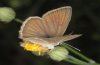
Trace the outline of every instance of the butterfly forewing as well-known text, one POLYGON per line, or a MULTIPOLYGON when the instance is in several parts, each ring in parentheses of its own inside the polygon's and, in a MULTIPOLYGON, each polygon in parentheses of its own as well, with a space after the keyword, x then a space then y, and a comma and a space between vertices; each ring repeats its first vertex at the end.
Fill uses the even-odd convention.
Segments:
POLYGON ((43 15, 42 17, 45 21, 43 23, 46 29, 45 31, 46 31, 48 35, 52 37, 53 36, 62 36, 64 33, 66 29, 67 28, 70 21, 72 12, 72 8, 69 6, 65 6, 67 7, 63 7, 56 9, 52 10, 43 15))
POLYGON ((24 38, 33 37, 43 37, 47 36, 44 31, 43 25, 41 23, 44 21, 39 17, 29 17, 23 24, 20 31, 20 38, 24 38))
POLYGON ((43 18, 37 17, 30 17, 27 19, 26 20, 23 24, 20 31, 20 38, 36 37, 50 37, 59 36, 63 35, 69 23, 71 16, 72 10, 70 6, 65 6, 67 7, 63 7, 56 9, 52 10, 46 13, 41 17, 43 18))

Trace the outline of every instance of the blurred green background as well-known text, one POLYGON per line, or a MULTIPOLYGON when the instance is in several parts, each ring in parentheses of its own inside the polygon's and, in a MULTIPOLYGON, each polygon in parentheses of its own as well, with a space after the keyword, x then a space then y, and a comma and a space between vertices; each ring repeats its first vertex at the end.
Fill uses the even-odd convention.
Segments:
MULTIPOLYGON (((10 7, 14 9, 16 13, 16 18, 18 18, 24 21, 27 18, 31 16, 40 16, 44 14, 46 12, 53 9, 65 6, 72 6, 73 12, 71 21, 67 30, 65 34, 71 33, 71 32, 75 33, 79 34, 77 33, 84 34, 79 38, 66 42, 73 46, 81 50, 82 53, 88 57, 89 57, 96 61, 100 63, 100 0, 0 0, 0 7, 10 7)), ((21 40, 18 38, 19 34, 19 32, 18 34, 21 24, 13 20, 9 23, 6 23, 0 22, 0 65, 72 65, 72 64, 64 62, 65 61, 60 62, 56 62, 46 57, 38 57, 34 55, 30 52, 25 51, 20 45, 21 40)), ((73 55, 75 54, 69 53, 73 55)))

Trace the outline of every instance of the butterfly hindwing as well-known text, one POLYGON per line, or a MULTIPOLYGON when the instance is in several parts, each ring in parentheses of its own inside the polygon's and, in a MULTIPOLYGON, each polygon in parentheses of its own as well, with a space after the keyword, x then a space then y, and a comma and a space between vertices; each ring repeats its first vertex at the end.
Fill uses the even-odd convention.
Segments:
POLYGON ((24 38, 24 40, 26 40, 27 42, 27 40, 33 43, 36 43, 41 45, 45 47, 49 47, 47 48, 52 49, 54 48, 54 46, 58 45, 63 42, 66 41, 68 41, 78 37, 82 35, 76 35, 78 34, 74 35, 68 35, 56 37, 49 38, 37 37, 24 38))
POLYGON ((69 35, 60 36, 51 38, 44 38, 44 41, 45 39, 48 43, 49 41, 49 44, 53 44, 55 46, 60 44, 58 43, 60 43, 71 40, 73 39, 81 36, 81 34, 77 34, 73 35, 69 34, 69 35))

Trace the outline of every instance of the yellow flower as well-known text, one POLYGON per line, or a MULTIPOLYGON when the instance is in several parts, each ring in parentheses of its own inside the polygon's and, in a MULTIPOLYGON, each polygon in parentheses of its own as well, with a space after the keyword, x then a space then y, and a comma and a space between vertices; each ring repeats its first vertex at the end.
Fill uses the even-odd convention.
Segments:
POLYGON ((28 41, 24 41, 21 45, 25 50, 30 51, 37 55, 42 55, 48 51, 50 50, 46 47, 44 47, 41 45, 36 43, 32 43, 28 41))

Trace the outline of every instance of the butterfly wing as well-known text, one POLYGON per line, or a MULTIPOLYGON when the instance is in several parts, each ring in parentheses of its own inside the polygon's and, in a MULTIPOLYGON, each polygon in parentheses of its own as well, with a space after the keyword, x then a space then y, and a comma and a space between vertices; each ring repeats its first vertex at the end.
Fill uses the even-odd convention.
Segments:
POLYGON ((78 37, 82 35, 76 35, 78 34, 74 35, 68 35, 56 37, 51 38, 47 38, 39 37, 40 38, 37 37, 33 38, 35 37, 25 38, 23 39, 26 41, 30 41, 30 42, 39 44, 45 47, 49 47, 47 48, 52 49, 54 48, 54 46, 58 45, 63 42, 66 41, 68 41, 78 37))
POLYGON ((30 37, 28 38, 24 38, 23 40, 32 42, 33 43, 39 44, 45 47, 48 47, 48 49, 53 49, 54 47, 54 45, 53 44, 49 44, 51 43, 46 39, 41 37, 37 38, 39 37, 30 37))
POLYGON ((39 17, 28 17, 30 18, 26 19, 26 21, 22 24, 21 29, 19 32, 20 34, 20 38, 24 38, 33 37, 43 37, 47 36, 44 31, 43 25, 42 24, 43 20, 39 17))
POLYGON ((63 7, 49 11, 42 16, 42 17, 45 21, 43 23, 45 27, 45 30, 49 37, 50 35, 50 37, 57 36, 62 36, 64 33, 66 29, 67 28, 70 21, 72 12, 72 8, 70 6, 66 6, 64 7, 63 7))
POLYGON ((50 38, 45 38, 43 39, 49 42, 49 44, 55 45, 53 46, 59 45, 59 43, 63 43, 62 42, 71 40, 76 38, 82 35, 80 34, 81 35, 77 34, 73 35, 69 34, 69 35, 62 36, 50 38))
POLYGON ((36 37, 48 37, 49 36, 50 37, 55 36, 59 36, 63 35, 69 23, 71 16, 72 11, 70 6, 65 6, 67 7, 63 7, 56 9, 52 10, 43 15, 42 18, 38 17, 30 17, 27 19, 25 21, 21 27, 21 30, 19 31, 20 33, 20 38, 36 37))

